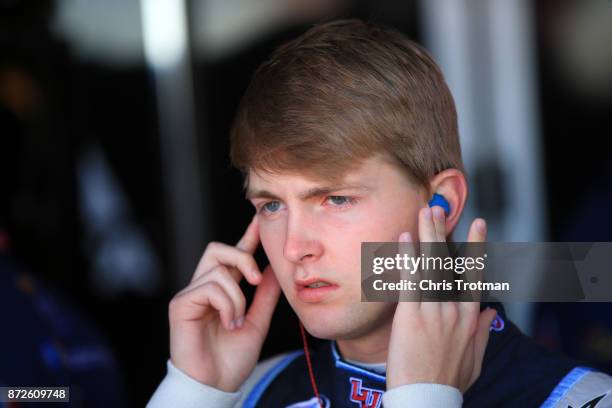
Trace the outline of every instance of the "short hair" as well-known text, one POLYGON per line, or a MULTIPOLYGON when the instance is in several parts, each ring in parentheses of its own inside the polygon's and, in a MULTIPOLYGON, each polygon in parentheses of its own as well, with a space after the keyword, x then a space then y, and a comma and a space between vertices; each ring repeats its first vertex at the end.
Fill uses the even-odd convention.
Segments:
POLYGON ((278 47, 267 61, 257 69, 239 105, 231 131, 230 157, 233 165, 243 172, 247 187, 249 170, 269 172, 298 172, 320 180, 339 181, 349 171, 371 156, 378 154, 397 166, 417 185, 428 190, 431 177, 446 168, 455 168, 465 173, 461 156, 455 104, 441 71, 427 51, 395 30, 350 18, 316 25, 299 37, 278 47))

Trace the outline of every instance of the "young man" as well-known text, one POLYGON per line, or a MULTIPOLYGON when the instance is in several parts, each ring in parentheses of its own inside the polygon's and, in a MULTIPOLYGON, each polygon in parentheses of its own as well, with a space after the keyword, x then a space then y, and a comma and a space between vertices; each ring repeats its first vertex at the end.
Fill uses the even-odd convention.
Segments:
MULTIPOLYGON (((247 197, 257 209, 253 220, 236 246, 212 242, 206 249, 189 286, 176 295, 169 306, 171 351, 167 375, 149 402, 149 407, 223 407, 246 406, 269 407, 409 407, 572 406, 611 406, 612 379, 538 348, 507 320, 499 303, 486 308, 475 302, 422 302, 376 303, 360 302, 360 249, 362 241, 444 242, 455 228, 468 196, 463 168, 453 99, 435 62, 423 49, 394 31, 352 20, 320 24, 278 50, 257 70, 239 108, 232 131, 232 161, 246 176, 247 197), (309 334, 330 341, 317 351, 288 353, 256 364, 281 289, 309 334), (258 288, 248 311, 238 283, 243 278, 258 288), (270 263, 261 273, 252 255, 261 241, 270 263), (427 207, 433 193, 441 194, 451 207, 447 215, 440 206, 427 207)), ((479 218, 472 223, 467 241, 484 242, 486 237, 486 223, 479 218)))

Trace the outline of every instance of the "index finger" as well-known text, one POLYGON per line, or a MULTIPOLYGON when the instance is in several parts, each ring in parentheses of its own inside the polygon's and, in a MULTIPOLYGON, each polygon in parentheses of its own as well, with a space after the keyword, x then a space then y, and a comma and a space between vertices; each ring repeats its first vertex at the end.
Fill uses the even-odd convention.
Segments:
MULTIPOLYGON (((466 256, 473 259, 483 256, 485 250, 486 236, 486 223, 484 219, 478 218, 472 222, 468 234, 466 256)), ((483 295, 481 291, 475 290, 465 294, 472 300, 461 304, 472 313, 476 313, 480 311, 480 302, 483 295)), ((466 268, 463 279, 467 282, 477 283, 485 278, 485 270, 479 270, 475 267, 470 268, 466 268)))
POLYGON ((260 241, 259 236, 259 232, 258 219, 257 214, 255 214, 244 234, 241 238, 236 245, 237 248, 249 253, 253 254, 256 250, 258 246, 260 241))
MULTIPOLYGON (((419 282, 422 277, 420 269, 418 270, 408 270, 401 268, 400 271, 400 277, 402 281, 414 283, 414 289, 407 289, 400 291, 399 300, 401 302, 406 302, 410 304, 403 307, 413 311, 420 309, 421 297, 421 292, 418 285, 419 282)), ((399 235, 398 242, 398 252, 409 257, 414 258, 415 256, 415 244, 412 240, 412 236, 410 232, 407 231, 399 235)))

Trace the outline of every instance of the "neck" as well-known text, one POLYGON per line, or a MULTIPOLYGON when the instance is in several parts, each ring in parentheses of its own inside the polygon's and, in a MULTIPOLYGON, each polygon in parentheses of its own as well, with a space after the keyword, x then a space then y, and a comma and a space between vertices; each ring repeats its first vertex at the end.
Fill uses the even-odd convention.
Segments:
POLYGON ((339 351, 343 358, 366 363, 384 363, 387 361, 388 347, 390 338, 392 323, 392 319, 382 326, 368 334, 355 339, 344 339, 336 341, 339 351))

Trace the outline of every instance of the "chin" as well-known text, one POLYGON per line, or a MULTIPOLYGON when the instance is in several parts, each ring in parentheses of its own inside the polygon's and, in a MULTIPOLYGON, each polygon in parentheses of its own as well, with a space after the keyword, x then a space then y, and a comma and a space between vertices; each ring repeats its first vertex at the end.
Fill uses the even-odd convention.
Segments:
POLYGON ((335 340, 343 338, 346 330, 346 328, 336 327, 332 325, 324 323, 320 321, 316 322, 306 322, 302 321, 307 332, 314 337, 319 339, 328 340, 335 340))
POLYGON ((317 338, 331 340, 336 339, 348 330, 350 331, 349 323, 350 319, 345 314, 332 310, 330 306, 320 308, 306 308, 299 310, 294 309, 305 328, 308 333, 317 338))
POLYGON ((328 309, 320 310, 315 309, 311 310, 303 310, 297 313, 301 320, 306 330, 314 337, 327 340, 350 340, 359 338, 375 331, 387 323, 391 324, 395 308, 395 304, 375 304, 359 303, 348 308, 348 310, 332 310, 328 309))
POLYGON ((314 309, 314 310, 303 311, 298 314, 306 330, 314 337, 321 339, 329 340, 348 339, 358 337, 362 335, 364 327, 362 327, 366 322, 361 321, 355 313, 350 311, 333 311, 328 309, 323 311, 314 309))

